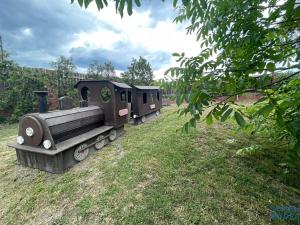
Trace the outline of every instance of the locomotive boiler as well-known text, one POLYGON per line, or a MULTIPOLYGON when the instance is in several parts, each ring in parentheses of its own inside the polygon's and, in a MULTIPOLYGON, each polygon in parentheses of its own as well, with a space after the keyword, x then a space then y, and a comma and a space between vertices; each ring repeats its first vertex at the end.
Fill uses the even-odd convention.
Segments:
POLYGON ((132 88, 127 84, 108 81, 91 81, 79 81, 75 86, 78 90, 81 99, 80 104, 81 107, 64 110, 60 110, 49 112, 46 111, 45 100, 45 92, 37 92, 40 99, 40 112, 28 114, 21 118, 19 124, 19 130, 16 144, 8 145, 15 148, 18 161, 21 165, 27 166, 54 173, 61 173, 63 172, 78 162, 83 160, 94 151, 101 149, 104 145, 116 139, 122 133, 124 125, 127 121, 128 109, 127 104, 128 90, 132 88))

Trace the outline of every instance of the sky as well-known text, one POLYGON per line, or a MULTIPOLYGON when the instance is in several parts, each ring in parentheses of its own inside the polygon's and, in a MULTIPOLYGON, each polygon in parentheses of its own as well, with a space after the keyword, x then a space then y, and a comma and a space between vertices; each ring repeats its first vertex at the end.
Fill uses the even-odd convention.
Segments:
POLYGON ((0 33, 2 37, 4 49, 8 51, 12 59, 16 61, 19 65, 31 67, 50 68, 49 62, 54 61, 61 55, 72 58, 78 72, 85 72, 90 63, 96 60, 101 63, 110 61, 115 67, 118 74, 126 70, 132 59, 141 56, 147 59, 150 63, 156 79, 163 78, 165 70, 177 64, 172 56, 174 52, 184 52, 189 56, 199 53, 200 48, 194 36, 186 35, 185 24, 177 24, 173 22, 177 12, 173 8, 170 1, 162 2, 158 0, 144 0, 140 8, 135 7, 132 16, 125 15, 122 19, 115 11, 113 2, 109 2, 109 6, 99 12, 94 2, 86 9, 82 9, 77 3, 71 4, 69 0, 0 0, 0 33))

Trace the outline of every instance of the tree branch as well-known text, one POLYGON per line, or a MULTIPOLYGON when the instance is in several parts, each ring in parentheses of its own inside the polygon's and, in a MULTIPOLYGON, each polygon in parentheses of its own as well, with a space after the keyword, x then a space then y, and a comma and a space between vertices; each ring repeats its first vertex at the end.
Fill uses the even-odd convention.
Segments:
POLYGON ((279 46, 279 47, 287 45, 293 45, 299 43, 300 43, 300 39, 297 40, 289 42, 281 43, 283 44, 277 44, 273 46, 279 46))
POLYGON ((295 22, 300 20, 300 19, 294 19, 292 20, 288 20, 277 22, 272 23, 271 25, 276 25, 286 23, 290 23, 295 22))
MULTIPOLYGON (((214 104, 209 105, 208 107, 210 107, 214 106, 219 105, 225 102, 232 97, 237 96, 235 95, 240 95, 244 93, 250 93, 254 91, 260 92, 254 89, 246 89, 248 90, 244 90, 233 94, 227 95, 215 96, 213 98, 221 97, 225 97, 226 96, 226 98, 222 100, 221 101, 214 104)), ((292 77, 298 75, 296 74, 300 74, 300 70, 286 77, 271 84, 266 85, 261 88, 264 89, 269 87, 277 83, 280 83, 291 78, 292 77)))
MULTIPOLYGON (((270 71, 267 69, 258 69, 252 70, 254 69, 249 69, 245 68, 245 69, 216 69, 213 71, 207 71, 202 73, 205 74, 211 74, 215 72, 245 72, 251 70, 254 72, 266 71, 270 71)), ((295 65, 291 67, 279 67, 274 70, 276 71, 281 71, 290 70, 292 68, 298 68, 300 65, 300 64, 296 64, 298 65, 295 65)), ((295 54, 294 52, 293 54, 295 54)))
MULTIPOLYGON (((253 7, 249 8, 249 10, 253 10, 260 9, 265 10, 263 9, 276 8, 282 7, 285 5, 271 5, 267 6, 261 6, 253 7)), ((299 5, 300 3, 296 3, 298 2, 294 3, 295 5, 299 5)))
POLYGON ((262 87, 265 88, 266 88, 278 83, 280 83, 291 78, 292 77, 298 75, 296 74, 300 74, 300 70, 286 77, 271 84, 270 84, 262 87))

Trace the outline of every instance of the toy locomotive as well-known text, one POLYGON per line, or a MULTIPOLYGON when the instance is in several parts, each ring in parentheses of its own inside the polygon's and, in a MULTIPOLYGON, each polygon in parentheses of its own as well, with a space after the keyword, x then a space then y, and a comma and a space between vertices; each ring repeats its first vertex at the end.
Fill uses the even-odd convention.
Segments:
POLYGON ((18 162, 22 165, 42 170, 53 173, 62 173, 75 164, 83 160, 91 153, 101 148, 121 135, 124 129, 124 125, 130 118, 135 123, 145 122, 146 118, 152 115, 158 115, 161 108, 161 94, 159 87, 151 86, 129 86, 128 84, 104 80, 100 81, 82 80, 75 85, 81 98, 80 107, 49 112, 47 112, 47 107, 46 92, 38 91, 36 93, 39 97, 39 113, 33 113, 25 115, 20 119, 17 143, 8 146, 15 148, 17 156, 18 162))

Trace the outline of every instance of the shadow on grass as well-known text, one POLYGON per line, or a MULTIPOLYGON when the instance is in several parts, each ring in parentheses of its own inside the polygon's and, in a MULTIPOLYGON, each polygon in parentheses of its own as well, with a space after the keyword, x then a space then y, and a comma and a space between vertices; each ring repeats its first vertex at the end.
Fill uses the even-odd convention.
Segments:
POLYGON ((240 159, 239 162, 243 164, 243 166, 254 169, 258 173, 264 174, 278 180, 288 186, 298 189, 300 189, 300 171, 293 169, 289 168, 288 165, 289 158, 288 154, 288 148, 287 144, 280 142, 271 142, 270 139, 249 134, 243 134, 242 137, 237 137, 241 139, 246 139, 250 141, 251 145, 261 146, 261 149, 257 153, 252 155, 240 157, 236 156, 240 159))

